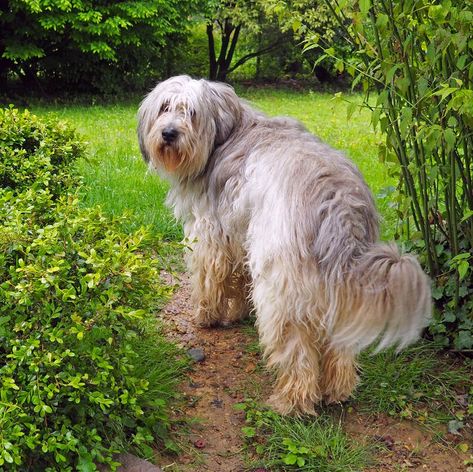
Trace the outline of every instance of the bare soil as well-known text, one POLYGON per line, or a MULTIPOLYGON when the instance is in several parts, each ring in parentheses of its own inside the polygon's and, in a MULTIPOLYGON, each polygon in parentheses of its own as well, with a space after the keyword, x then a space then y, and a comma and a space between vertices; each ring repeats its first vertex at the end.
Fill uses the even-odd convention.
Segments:
MULTIPOLYGON (((256 341, 255 336, 243 325, 224 328, 199 328, 192 321, 192 308, 189 301, 190 293, 188 277, 184 274, 180 278, 180 287, 159 316, 164 320, 168 336, 185 349, 197 348, 203 350, 205 357, 202 361, 195 363, 182 387, 186 400, 184 407, 176 413, 176 418, 186 420, 190 425, 190 434, 183 439, 183 452, 177 457, 159 457, 158 462, 164 471, 181 472, 241 472, 251 470, 245 467, 245 447, 240 430, 244 424, 244 414, 234 409, 235 404, 243 401, 247 397, 267 399, 271 390, 272 376, 264 370, 258 349, 252 349, 256 341)), ((386 415, 369 416, 353 412, 343 415, 346 432, 356 440, 374 443, 378 442, 382 447, 376 458, 377 464, 365 472, 397 472, 401 471, 458 472, 467 470, 464 461, 470 454, 460 454, 453 445, 458 438, 452 437, 450 446, 435 440, 435 433, 415 423, 394 419, 386 415)), ((169 284, 177 281, 166 273, 169 284)))

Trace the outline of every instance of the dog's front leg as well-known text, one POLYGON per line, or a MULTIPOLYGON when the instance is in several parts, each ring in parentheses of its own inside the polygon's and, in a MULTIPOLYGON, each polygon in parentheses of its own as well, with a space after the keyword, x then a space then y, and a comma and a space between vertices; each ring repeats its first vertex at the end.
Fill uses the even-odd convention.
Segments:
POLYGON ((202 326, 213 326, 222 323, 226 315, 228 304, 228 300, 226 296, 227 289, 226 285, 232 270, 232 266, 230 258, 224 247, 218 243, 218 240, 202 239, 196 241, 188 258, 188 263, 190 271, 192 275, 192 300, 196 308, 195 320, 202 326))

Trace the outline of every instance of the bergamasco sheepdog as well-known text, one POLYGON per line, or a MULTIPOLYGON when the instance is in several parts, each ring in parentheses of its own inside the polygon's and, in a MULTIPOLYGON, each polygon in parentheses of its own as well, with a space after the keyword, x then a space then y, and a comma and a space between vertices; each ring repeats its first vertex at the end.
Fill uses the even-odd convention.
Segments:
POLYGON ((357 382, 356 354, 374 342, 380 350, 393 344, 401 348, 416 340, 430 316, 431 302, 429 281, 414 256, 400 253, 396 245, 378 242, 378 216, 371 193, 359 171, 351 161, 307 131, 301 123, 286 117, 268 117, 241 100, 230 85, 178 76, 159 83, 146 97, 140 106, 138 132, 141 151, 147 164, 172 184, 167 201, 183 224, 191 249, 188 254, 197 324, 208 326, 235 322, 254 310, 260 340, 268 366, 276 369, 277 381, 270 402, 281 414, 313 414, 316 403, 344 401, 351 394, 357 382))

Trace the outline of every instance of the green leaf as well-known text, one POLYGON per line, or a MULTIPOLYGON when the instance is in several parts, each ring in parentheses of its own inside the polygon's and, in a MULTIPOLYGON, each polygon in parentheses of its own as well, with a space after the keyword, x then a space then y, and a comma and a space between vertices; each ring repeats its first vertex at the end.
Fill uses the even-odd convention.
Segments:
POLYGON ((298 460, 298 456, 292 453, 289 453, 283 457, 283 462, 287 465, 292 465, 296 464, 297 460, 298 460))
POLYGON ((246 403, 237 403, 233 405, 234 410, 243 411, 247 410, 248 406, 246 403))
POLYGON ((246 438, 253 438, 256 434, 256 429, 253 427, 242 427, 241 429, 243 433, 246 438))
POLYGON ((355 102, 349 102, 349 103, 347 107, 347 118, 349 121, 357 109, 359 108, 359 105, 355 102))
POLYGON ((12 463, 14 462, 13 457, 8 451, 4 450, 1 454, 2 454, 3 458, 6 462, 11 464, 12 463))
POLYGON ((458 445, 458 449, 463 453, 467 453, 469 449, 469 445, 466 443, 461 443, 458 445))
POLYGON ((400 68, 398 64, 396 64, 390 68, 386 74, 386 81, 385 79, 386 84, 390 84, 392 81, 396 72, 400 68))
POLYGON ((434 96, 440 96, 442 101, 447 97, 457 91, 458 91, 458 88, 456 87, 452 87, 444 86, 443 88, 433 93, 434 96))
POLYGON ((455 148, 456 138, 455 132, 450 128, 446 128, 444 132, 444 138, 447 145, 447 150, 449 151, 455 148))
POLYGON ((463 280, 468 272, 469 268, 469 264, 468 261, 464 260, 460 261, 457 267, 457 268, 459 275, 460 280, 463 280))
POLYGON ((468 331, 463 330, 458 332, 458 334, 455 339, 454 343, 456 348, 460 350, 468 349, 472 349, 473 347, 473 333, 470 331, 468 331))
POLYGON ((402 137, 406 137, 411 128, 412 124, 412 108, 408 107, 404 107, 401 111, 400 123, 399 127, 401 134, 402 137))
POLYGON ((462 222, 466 221, 473 216, 473 210, 467 210, 464 215, 460 221, 462 222))
POLYGON ((298 32, 302 26, 302 23, 300 19, 299 18, 295 18, 292 23, 292 28, 294 32, 298 32))
POLYGON ((378 28, 382 31, 384 31, 389 22, 389 18, 386 14, 382 13, 379 13, 377 18, 376 20, 376 24, 378 28))
POLYGON ((368 14, 369 10, 371 6, 371 0, 359 0, 359 4, 360 10, 362 17, 366 17, 368 14))

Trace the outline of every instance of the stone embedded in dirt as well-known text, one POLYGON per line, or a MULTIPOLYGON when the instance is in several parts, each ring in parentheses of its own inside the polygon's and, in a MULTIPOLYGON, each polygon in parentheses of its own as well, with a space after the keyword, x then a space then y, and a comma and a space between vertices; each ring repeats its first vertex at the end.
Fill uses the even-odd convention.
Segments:
POLYGON ((194 442, 194 446, 199 449, 202 449, 206 447, 206 442, 204 440, 200 439, 199 439, 195 441, 194 442))
POLYGON ((215 398, 210 403, 210 405, 216 408, 222 408, 223 406, 223 400, 222 400, 215 398))
POLYGON ((205 354, 203 349, 199 348, 192 348, 188 350, 188 355, 196 362, 201 362, 205 360, 205 354))
POLYGON ((455 435, 460 435, 462 434, 458 431, 460 430, 464 427, 464 423, 462 421, 456 420, 452 420, 448 422, 448 432, 455 435))
MULTIPOLYGON (((117 470, 117 472, 163 472, 162 469, 147 461, 139 458, 131 454, 120 454, 113 458, 116 461, 122 464, 117 470)), ((99 465, 98 470, 102 472, 107 472, 110 470, 107 466, 99 465)))

